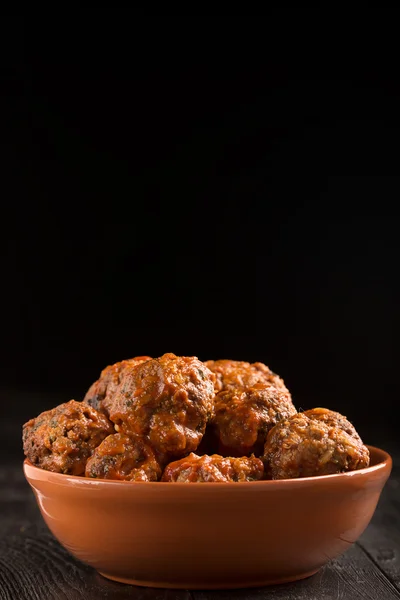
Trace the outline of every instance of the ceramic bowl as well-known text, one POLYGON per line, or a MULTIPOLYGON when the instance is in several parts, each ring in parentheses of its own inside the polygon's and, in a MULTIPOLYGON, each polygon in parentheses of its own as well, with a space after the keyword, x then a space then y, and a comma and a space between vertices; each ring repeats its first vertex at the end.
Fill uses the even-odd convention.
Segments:
POLYGON ((238 483, 159 483, 109 481, 70 476, 41 470, 26 460, 24 464, 25 475, 34 492, 43 518, 54 535, 73 556, 90 565, 107 578, 136 585, 167 588, 210 589, 260 586, 302 579, 315 573, 326 563, 346 550, 366 528, 374 512, 382 490, 390 474, 392 461, 387 452, 370 446, 371 466, 362 470, 333 475, 287 480, 238 483))

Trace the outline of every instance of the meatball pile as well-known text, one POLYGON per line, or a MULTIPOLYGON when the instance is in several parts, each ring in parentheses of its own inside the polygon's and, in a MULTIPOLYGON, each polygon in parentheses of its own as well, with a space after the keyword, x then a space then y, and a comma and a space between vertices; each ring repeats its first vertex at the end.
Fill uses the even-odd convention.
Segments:
POLYGON ((23 428, 23 443, 25 455, 34 465, 50 471, 93 478, 142 482, 246 482, 267 479, 283 479, 333 474, 369 466, 369 452, 351 423, 339 413, 322 408, 297 413, 290 394, 282 379, 262 363, 226 360, 201 362, 197 357, 181 357, 168 353, 158 358, 141 356, 119 362, 104 369, 89 389, 82 402, 71 400, 28 421, 23 428))

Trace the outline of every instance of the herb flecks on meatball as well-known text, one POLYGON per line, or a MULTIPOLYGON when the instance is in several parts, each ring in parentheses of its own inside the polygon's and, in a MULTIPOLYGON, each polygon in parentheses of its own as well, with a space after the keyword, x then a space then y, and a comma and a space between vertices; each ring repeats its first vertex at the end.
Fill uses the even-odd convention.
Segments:
POLYGON ((200 456, 192 453, 187 457, 171 463, 165 469, 161 481, 168 482, 182 482, 186 483, 195 482, 244 482, 260 480, 263 476, 264 470, 262 461, 254 456, 237 458, 233 457, 223 457, 215 454, 211 456, 200 456))
POLYGON ((215 386, 216 392, 233 389, 242 389, 254 386, 258 384, 263 384, 268 387, 272 385, 281 390, 287 391, 284 381, 267 366, 259 362, 253 364, 243 361, 238 361, 222 359, 220 360, 210 360, 205 362, 206 366, 215 374, 216 378, 215 386))
POLYGON ((110 406, 109 413, 111 421, 115 423, 118 431, 127 435, 147 436, 153 450, 167 461, 183 457, 197 448, 203 436, 207 422, 213 411, 214 389, 214 376, 204 364, 195 357, 179 357, 169 353, 160 357, 126 369, 110 406))
POLYGON ((23 428, 23 443, 25 455, 34 464, 46 470, 73 475, 84 475, 86 462, 94 450, 102 441, 108 435, 114 431, 113 426, 107 417, 93 408, 75 400, 71 400, 39 415, 25 424, 23 428))
POLYGON ((162 470, 151 447, 146 439, 137 436, 129 437, 122 434, 116 433, 105 438, 99 446, 94 451, 87 463, 85 473, 87 477, 117 480, 136 481, 158 481, 161 475, 162 470))
POLYGON ((99 379, 92 384, 85 396, 83 402, 108 415, 110 402, 111 402, 117 388, 126 369, 140 364, 152 358, 146 356, 141 356, 130 359, 124 360, 108 366, 102 370, 99 379))
POLYGON ((263 459, 269 476, 274 479, 296 478, 332 474, 364 468, 369 466, 369 451, 350 422, 342 414, 322 408, 316 408, 293 416, 281 422, 271 429, 266 440, 263 459))

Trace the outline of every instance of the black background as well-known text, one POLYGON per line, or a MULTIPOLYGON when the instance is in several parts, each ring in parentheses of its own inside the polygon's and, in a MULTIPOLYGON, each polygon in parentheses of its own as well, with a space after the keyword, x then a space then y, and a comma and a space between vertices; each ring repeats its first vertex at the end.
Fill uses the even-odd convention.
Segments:
POLYGON ((26 419, 62 400, 80 399, 104 365, 136 355, 176 354, 263 361, 285 378, 298 408, 325 406, 344 412, 360 429, 395 430, 399 391, 397 340, 399 336, 398 240, 400 85, 397 71, 369 60, 338 63, 335 59, 320 67, 300 59, 296 47, 284 57, 278 49, 272 54, 257 35, 247 42, 257 18, 245 24, 238 18, 205 31, 205 19, 165 17, 156 27, 151 19, 97 12, 89 18, 55 19, 51 27, 39 21, 21 28, 18 19, 2 21, 6 43, 1 97, 2 261, 1 359, 2 419, 13 410, 26 419), (18 402, 11 407, 9 391, 19 390, 18 402))

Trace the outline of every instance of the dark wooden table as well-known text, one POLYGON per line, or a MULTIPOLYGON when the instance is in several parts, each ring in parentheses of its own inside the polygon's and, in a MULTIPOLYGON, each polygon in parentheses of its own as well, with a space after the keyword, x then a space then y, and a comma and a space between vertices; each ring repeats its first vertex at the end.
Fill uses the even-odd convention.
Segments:
POLYGON ((371 523, 359 540, 343 555, 332 562, 311 578, 299 582, 266 588, 222 591, 204 591, 166 590, 136 587, 115 583, 104 579, 91 568, 74 559, 55 539, 44 524, 31 491, 22 474, 22 456, 20 450, 20 425, 27 417, 22 409, 20 414, 11 419, 1 419, 0 433, 3 444, 3 453, 0 460, 0 600, 48 600, 59 599, 72 600, 129 599, 158 600, 165 599, 226 600, 231 599, 254 600, 268 599, 285 600, 385 600, 400 599, 400 447, 394 437, 386 437, 384 432, 365 437, 371 444, 380 445, 393 454, 394 468, 371 523))

